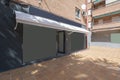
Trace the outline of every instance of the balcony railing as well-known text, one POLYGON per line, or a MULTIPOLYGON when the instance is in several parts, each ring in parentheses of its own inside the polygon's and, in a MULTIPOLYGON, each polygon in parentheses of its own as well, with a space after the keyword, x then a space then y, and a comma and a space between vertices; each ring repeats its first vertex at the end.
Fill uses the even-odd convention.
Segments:
MULTIPOLYGON (((100 23, 94 23, 94 25, 98 25, 110 23, 113 21, 111 20, 105 20, 107 21, 103 21, 103 23, 98 24, 100 23)), ((117 22, 119 22, 118 20, 117 22)), ((115 21, 114 20, 114 22, 115 22, 115 21)))
POLYGON ((101 2, 106 0, 93 0, 91 1, 95 4, 101 2))
POLYGON ((106 22, 108 23, 98 24, 93 25, 93 30, 104 29, 114 28, 118 28, 119 27, 120 29, 120 21, 114 22, 108 22, 110 21, 106 22))
POLYGON ((116 4, 108 6, 102 7, 98 9, 96 9, 92 11, 93 17, 97 18, 98 17, 106 16, 112 14, 116 14, 120 13, 120 3, 116 3, 116 4))

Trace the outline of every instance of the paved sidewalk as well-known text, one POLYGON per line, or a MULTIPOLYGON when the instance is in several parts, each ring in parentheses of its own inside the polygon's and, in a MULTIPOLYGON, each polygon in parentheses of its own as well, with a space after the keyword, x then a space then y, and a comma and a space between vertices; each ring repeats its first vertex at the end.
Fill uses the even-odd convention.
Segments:
POLYGON ((98 46, 107 47, 116 48, 120 48, 120 43, 116 43, 106 42, 91 42, 91 46, 98 46))
POLYGON ((112 48, 100 47, 92 46, 91 48, 83 51, 81 51, 77 53, 65 56, 60 58, 54 59, 31 65, 21 68, 13 70, 6 72, 0 73, 0 80, 120 80, 120 48, 112 48))
POLYGON ((101 60, 105 61, 106 60, 110 62, 114 62, 120 64, 120 48, 115 48, 107 47, 97 46, 93 46, 91 47, 87 50, 86 51, 78 52, 77 54, 84 57, 85 58, 90 58, 94 60, 101 60))

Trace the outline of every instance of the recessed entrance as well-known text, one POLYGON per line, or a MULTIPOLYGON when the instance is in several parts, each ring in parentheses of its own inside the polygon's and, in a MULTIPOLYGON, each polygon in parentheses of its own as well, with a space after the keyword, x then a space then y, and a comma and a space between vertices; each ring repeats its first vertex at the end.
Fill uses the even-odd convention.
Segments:
POLYGON ((58 49, 57 52, 60 53, 65 53, 65 31, 58 31, 57 34, 57 45, 58 43, 57 48, 58 49))

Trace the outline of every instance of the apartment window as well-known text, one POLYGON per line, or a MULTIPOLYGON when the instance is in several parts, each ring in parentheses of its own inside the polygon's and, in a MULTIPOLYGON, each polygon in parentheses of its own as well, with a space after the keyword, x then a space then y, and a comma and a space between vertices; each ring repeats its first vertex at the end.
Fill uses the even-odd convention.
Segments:
POLYGON ((101 20, 98 20, 98 24, 103 24, 103 19, 99 19, 101 20))
POLYGON ((80 9, 78 8, 75 9, 75 14, 76 18, 80 18, 81 13, 80 15, 80 9))

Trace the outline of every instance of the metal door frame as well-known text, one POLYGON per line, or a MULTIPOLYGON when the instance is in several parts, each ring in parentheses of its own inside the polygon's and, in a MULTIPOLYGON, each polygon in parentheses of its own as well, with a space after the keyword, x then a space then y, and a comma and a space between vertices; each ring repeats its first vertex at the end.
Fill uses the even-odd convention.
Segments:
POLYGON ((60 53, 65 54, 66 50, 65 52, 66 46, 66 38, 65 31, 57 31, 57 52, 60 53), (59 40, 59 33, 63 33, 63 51, 60 51, 59 48, 59 43, 60 45, 59 40))

